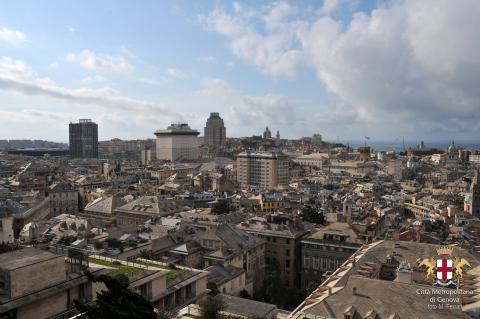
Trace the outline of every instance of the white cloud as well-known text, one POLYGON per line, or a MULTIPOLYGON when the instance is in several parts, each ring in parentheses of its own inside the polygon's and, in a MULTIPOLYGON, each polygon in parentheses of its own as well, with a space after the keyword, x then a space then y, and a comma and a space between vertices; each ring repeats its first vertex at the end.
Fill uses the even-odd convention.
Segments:
POLYGON ((26 40, 26 36, 23 32, 15 30, 0 26, 0 43, 3 42, 14 45, 18 45, 24 43, 26 40))
MULTIPOLYGON (((200 23, 204 25, 209 29, 223 35, 229 36, 233 36, 245 31, 244 27, 244 23, 240 17, 227 14, 227 13, 219 8, 213 9, 213 11, 206 15, 200 15, 198 19, 200 23)), ((240 9, 239 5, 235 6, 235 8, 240 9)))
POLYGON ((66 26, 66 27, 69 32, 71 33, 75 33, 76 29, 73 27, 69 25, 66 26))
MULTIPOLYGON (((372 123, 391 121, 390 129, 399 128, 406 122, 417 123, 418 129, 458 127, 461 131, 460 122, 465 129, 479 128, 472 123, 480 121, 480 92, 477 87, 480 82, 480 39, 477 32, 480 28, 480 2, 475 0, 450 1, 446 0, 405 0, 380 3, 371 13, 358 12, 353 14, 350 22, 334 18, 330 15, 344 5, 353 10, 357 1, 347 0, 326 0, 318 11, 318 16, 308 15, 307 19, 301 9, 282 2, 258 9, 257 13, 248 17, 242 15, 243 9, 233 15, 217 7, 209 16, 211 26, 221 25, 228 21, 234 21, 238 24, 233 32, 225 32, 213 27, 207 28, 226 36, 228 46, 235 55, 247 63, 255 65, 260 71, 275 76, 294 76, 299 65, 312 67, 325 88, 334 94, 350 108, 356 119, 372 123)), ((326 115, 335 116, 342 115, 334 110, 326 115)))
POLYGON ((297 10, 285 2, 277 2, 260 12, 255 12, 250 9, 240 9, 236 7, 235 9, 240 11, 235 14, 230 14, 218 7, 206 16, 201 16, 200 21, 210 30, 226 36, 230 39, 228 46, 234 54, 247 63, 252 63, 265 73, 275 76, 282 75, 291 77, 295 76, 296 66, 301 63, 303 58, 302 53, 296 47, 297 40, 295 36, 298 28, 298 22, 290 22, 286 19, 297 10), (265 27, 270 33, 264 34, 254 28, 259 20, 263 23, 265 27))
POLYGON ((184 79, 188 78, 192 76, 191 72, 184 70, 176 68, 170 68, 166 70, 166 74, 169 76, 174 77, 172 78, 184 79))
POLYGON ((168 79, 162 78, 159 80, 147 77, 142 77, 138 79, 138 82, 150 85, 159 85, 168 81, 166 80, 168 79))
POLYGON ((36 76, 24 62, 6 57, 0 58, 0 90, 16 93, 29 96, 40 96, 81 106, 94 105, 105 110, 110 110, 133 112, 145 112, 153 114, 161 114, 171 118, 179 116, 174 112, 165 104, 137 99, 126 96, 115 90, 107 87, 95 89, 87 88, 71 89, 63 87, 48 78, 43 78, 36 76))
POLYGON ((53 62, 48 66, 52 69, 57 69, 59 68, 59 64, 57 62, 53 62))
POLYGON ((81 83, 87 83, 104 82, 106 80, 103 76, 99 75, 95 75, 93 76, 89 76, 85 77, 80 80, 81 83))
POLYGON ((206 78, 201 81, 202 88, 198 93, 204 96, 210 98, 221 105, 227 106, 229 111, 224 115, 230 126, 253 126, 262 127, 266 124, 285 125, 294 125, 296 120, 294 114, 293 108, 287 100, 282 95, 269 93, 264 95, 252 96, 246 95, 235 89, 225 80, 217 78, 206 78))
POLYGON ((211 56, 200 56, 199 58, 198 56, 198 61, 209 64, 215 64, 216 62, 216 61, 215 57, 211 56))
POLYGON ((125 55, 116 56, 97 54, 89 50, 84 50, 78 53, 67 53, 65 57, 68 62, 78 62, 83 68, 91 70, 100 69, 105 69, 120 72, 125 71, 129 71, 132 67, 128 59, 125 55))

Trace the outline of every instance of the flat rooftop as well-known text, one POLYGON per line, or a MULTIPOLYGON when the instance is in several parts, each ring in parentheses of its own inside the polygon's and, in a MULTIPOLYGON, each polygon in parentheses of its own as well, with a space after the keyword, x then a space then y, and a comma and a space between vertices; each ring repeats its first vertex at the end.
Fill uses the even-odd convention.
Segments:
POLYGON ((50 260, 56 258, 63 258, 63 256, 57 255, 50 252, 35 248, 25 248, 18 250, 1 254, 0 255, 0 268, 9 270, 13 270, 34 264, 39 263, 50 260))

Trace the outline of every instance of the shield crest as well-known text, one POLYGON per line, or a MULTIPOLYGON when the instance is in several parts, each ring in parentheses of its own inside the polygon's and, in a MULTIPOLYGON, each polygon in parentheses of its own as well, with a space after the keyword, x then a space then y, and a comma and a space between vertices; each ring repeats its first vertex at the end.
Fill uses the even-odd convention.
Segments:
POLYGON ((443 259, 439 259, 436 261, 437 265, 436 273, 437 275, 437 279, 442 280, 440 281, 445 282, 452 279, 453 275, 453 263, 452 259, 444 258, 443 259))

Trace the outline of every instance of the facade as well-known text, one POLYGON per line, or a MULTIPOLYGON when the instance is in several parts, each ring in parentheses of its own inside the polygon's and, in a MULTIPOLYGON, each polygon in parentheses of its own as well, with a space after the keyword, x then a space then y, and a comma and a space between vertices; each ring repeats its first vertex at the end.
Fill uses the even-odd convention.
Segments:
POLYGON ((77 190, 69 185, 65 183, 59 183, 49 186, 50 209, 51 217, 57 216, 64 213, 71 214, 78 213, 79 209, 79 200, 78 202, 79 195, 77 190))
POLYGON ((237 155, 237 177, 238 181, 242 186, 247 187, 249 186, 267 189, 277 188, 284 185, 288 184, 288 157, 280 152, 254 152, 246 151, 237 155))
POLYGON ((226 130, 223 119, 218 115, 220 114, 216 112, 212 112, 207 120, 206 125, 204 129, 204 144, 208 146, 216 148, 220 147, 224 145, 226 140, 226 130))
POLYGON ((65 257, 42 250, 33 248, 24 248, 11 252, 0 254, 0 293, 1 297, 0 308, 1 318, 15 318, 19 319, 40 318, 63 318, 64 313, 68 318, 68 313, 75 310, 73 300, 92 300, 92 283, 83 275, 67 274, 66 269, 65 257))
POLYGON ((13 243, 14 241, 13 219, 12 215, 5 211, 0 211, 0 242, 3 243, 13 243))
POLYGON ((191 160, 197 160, 199 155, 198 146, 198 138, 199 132, 190 128, 187 123, 182 123, 178 124, 171 124, 166 130, 158 130, 154 133, 157 137, 156 144, 157 159, 160 160, 174 161, 191 160))
POLYGON ((271 212, 282 211, 285 207, 285 201, 283 195, 280 193, 262 193, 260 196, 260 207, 262 212, 271 212))
POLYGON ((98 158, 98 125, 89 119, 80 119, 78 123, 69 123, 69 135, 70 157, 75 158, 98 158))
POLYGON ((279 214, 273 214, 267 218, 255 217, 250 219, 237 225, 237 227, 250 234, 262 239, 266 240, 265 261, 267 267, 277 267, 284 284, 289 287, 300 287, 300 281, 299 273, 300 265, 300 243, 303 238, 309 234, 309 230, 300 220, 291 220, 279 214))
POLYGON ((348 223, 342 222, 334 222, 304 238, 301 242, 301 253, 302 257, 301 276, 301 285, 303 289, 313 284, 317 286, 321 283, 323 276, 328 272, 333 272, 339 267, 354 253, 360 248, 363 242, 362 240, 348 223))
POLYGON ((314 146, 321 146, 322 142, 322 137, 319 133, 315 133, 315 135, 314 133, 311 139, 311 144, 314 146))
POLYGON ((474 179, 472 180, 471 189, 471 199, 470 212, 473 216, 478 217, 480 217, 480 179, 478 169, 475 173, 474 179))

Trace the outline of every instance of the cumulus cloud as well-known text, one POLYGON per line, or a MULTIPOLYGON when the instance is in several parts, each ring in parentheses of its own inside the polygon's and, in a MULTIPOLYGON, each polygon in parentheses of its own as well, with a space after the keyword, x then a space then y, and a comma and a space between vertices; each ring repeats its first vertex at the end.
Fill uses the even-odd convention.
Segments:
POLYGON ((170 68, 166 70, 166 74, 171 77, 181 79, 185 79, 190 77, 193 75, 189 71, 176 68, 170 68))
POLYGON ((282 95, 269 93, 264 95, 250 96, 242 93, 231 86, 227 81, 217 78, 204 78, 201 83, 202 88, 198 93, 204 96, 211 98, 217 102, 226 106, 228 111, 225 117, 231 126, 262 126, 266 124, 284 125, 286 124, 295 125, 295 120, 294 111, 292 106, 282 95))
POLYGON ((113 89, 107 87, 95 89, 86 88, 72 89, 66 88, 59 85, 50 79, 36 76, 26 64, 22 61, 13 59, 9 57, 2 57, 0 60, 0 90, 17 93, 29 96, 41 96, 50 98, 79 105, 94 105, 107 110, 121 110, 135 112, 141 111, 152 112, 168 116, 177 116, 166 105, 162 103, 146 101, 128 97, 113 89))
POLYGON ((10 28, 0 26, 0 43, 3 42, 13 45, 18 45, 24 43, 26 40, 26 36, 23 32, 16 30, 8 29, 10 28))
POLYGON ((93 76, 89 76, 85 77, 80 80, 81 83, 87 83, 104 82, 106 80, 105 77, 104 77, 100 75, 95 75, 93 76))
POLYGON ((295 76, 296 66, 302 62, 302 52, 297 49, 295 45, 297 41, 295 36, 296 30, 299 26, 299 21, 288 21, 287 18, 298 10, 285 2, 277 2, 272 5, 265 8, 261 12, 257 12, 252 9, 245 9, 234 5, 235 13, 231 14, 217 7, 211 14, 200 16, 199 21, 210 30, 226 36, 230 39, 228 46, 233 53, 247 63, 252 63, 265 73, 276 76, 287 76, 291 77, 295 76), (264 25, 268 33, 263 33, 255 28, 257 20, 261 21, 264 25))
MULTIPOLYGON (((256 15, 251 15, 248 19, 238 12, 233 13, 217 8, 208 16, 211 20, 236 21, 241 24, 235 28, 236 32, 221 32, 214 28, 210 28, 226 37, 228 47, 241 59, 258 67, 261 71, 274 76, 293 76, 300 64, 314 69, 323 86, 351 108, 355 118, 369 122, 392 121, 397 123, 410 121, 432 127, 458 127, 460 122, 468 123, 473 119, 480 120, 480 54, 480 38, 477 33, 480 28, 480 2, 475 0, 450 1, 446 0, 408 0, 381 2, 370 12, 355 12, 348 22, 336 18, 331 14, 346 4, 351 9, 356 2, 343 0, 326 0, 316 14, 305 17, 305 12, 286 3, 280 2, 258 9, 256 15)), ((471 130, 479 125, 467 125, 471 130)), ((209 25, 217 25, 211 21, 209 25)))
POLYGON ((132 67, 128 59, 125 55, 114 56, 101 54, 97 54, 89 50, 83 50, 78 53, 67 53, 65 57, 68 62, 76 62, 80 64, 83 68, 91 70, 100 69, 105 69, 119 72, 124 71, 129 71, 132 67))

